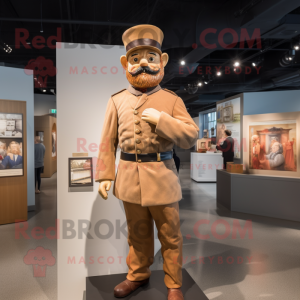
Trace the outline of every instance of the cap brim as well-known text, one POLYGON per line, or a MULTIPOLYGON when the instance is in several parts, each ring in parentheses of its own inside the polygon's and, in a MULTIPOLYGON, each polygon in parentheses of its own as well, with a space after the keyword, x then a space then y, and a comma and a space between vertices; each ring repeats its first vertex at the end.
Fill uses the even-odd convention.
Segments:
POLYGON ((130 49, 126 54, 126 58, 128 59, 128 56, 133 52, 140 49, 146 48, 154 50, 154 51, 159 53, 161 56, 162 52, 160 49, 159 49, 155 47, 147 45, 139 45, 141 46, 137 46, 130 49))

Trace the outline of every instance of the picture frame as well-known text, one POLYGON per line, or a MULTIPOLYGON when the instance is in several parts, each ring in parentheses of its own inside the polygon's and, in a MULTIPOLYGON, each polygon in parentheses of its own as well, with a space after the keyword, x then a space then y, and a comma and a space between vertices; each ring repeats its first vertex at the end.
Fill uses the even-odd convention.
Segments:
POLYGON ((94 185, 93 181, 93 166, 92 157, 73 157, 68 159, 69 179, 69 187, 81 187, 92 186, 94 185))
POLYGON ((12 113, 0 112, 0 178, 7 177, 17 177, 24 176, 24 159, 23 155, 24 151, 23 138, 23 113, 12 113))

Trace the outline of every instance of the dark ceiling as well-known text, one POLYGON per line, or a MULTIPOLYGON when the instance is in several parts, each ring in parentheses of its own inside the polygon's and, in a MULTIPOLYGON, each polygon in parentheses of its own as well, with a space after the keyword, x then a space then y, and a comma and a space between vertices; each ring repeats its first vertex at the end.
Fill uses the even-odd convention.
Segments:
MULTIPOLYGON (((41 49, 32 48, 33 37, 42 36, 46 39, 51 36, 57 36, 57 28, 61 28, 61 42, 118 45, 122 45, 122 33, 131 26, 148 23, 160 27, 164 33, 163 50, 169 54, 170 60, 166 68, 162 87, 175 91, 184 100, 191 115, 195 116, 201 111, 214 107, 217 101, 241 92, 296 89, 300 88, 300 51, 289 52, 299 43, 300 29, 300 9, 298 0, 213 0, 207 1, 185 0, 145 0, 141 1, 125 0, 100 1, 96 0, 54 0, 50 1, 40 0, 0 0, 0 65, 16 66, 24 69, 30 60, 41 56, 56 62, 55 49, 46 46, 41 49), (28 33, 27 46, 22 45, 18 46, 16 30, 20 30, 28 33), (234 61, 239 61, 241 67, 234 70, 234 61), (258 64, 259 72, 253 67, 252 62, 258 64), (221 72, 221 76, 217 76, 217 67, 221 72), (185 65, 181 65, 181 60, 185 61, 185 65)), ((56 90, 56 77, 48 77, 46 93, 56 90)), ((42 93, 43 88, 36 88, 35 93, 42 93)))

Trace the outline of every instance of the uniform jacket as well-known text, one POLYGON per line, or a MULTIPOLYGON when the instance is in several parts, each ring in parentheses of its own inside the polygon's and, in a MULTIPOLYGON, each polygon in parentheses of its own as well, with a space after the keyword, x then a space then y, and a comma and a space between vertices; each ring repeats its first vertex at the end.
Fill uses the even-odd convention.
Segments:
POLYGON ((157 162, 135 162, 120 160, 119 165, 115 167, 116 150, 118 145, 124 152, 138 154, 172 151, 174 144, 184 149, 189 149, 197 142, 199 129, 187 111, 182 99, 172 92, 164 89, 159 86, 149 89, 144 94, 136 90, 131 86, 111 96, 108 102, 101 137, 95 179, 99 182, 106 180, 114 181, 113 194, 121 200, 132 203, 139 204, 143 206, 164 205, 179 201, 183 197, 174 159, 157 162), (156 126, 141 119, 142 113, 147 108, 154 108, 161 112, 160 117, 156 126))

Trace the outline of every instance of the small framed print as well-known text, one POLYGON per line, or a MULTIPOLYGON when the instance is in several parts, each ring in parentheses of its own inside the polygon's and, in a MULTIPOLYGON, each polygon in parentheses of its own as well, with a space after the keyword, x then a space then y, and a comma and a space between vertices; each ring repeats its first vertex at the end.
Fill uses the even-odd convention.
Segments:
POLYGON ((18 113, 8 113, 0 112, 0 177, 24 176, 23 150, 23 115, 18 113))
POLYGON ((78 187, 89 186, 93 186, 93 171, 92 158, 90 157, 82 158, 84 157, 71 157, 73 158, 69 158, 69 187, 78 187))

